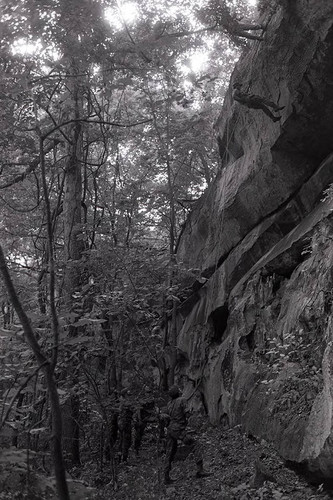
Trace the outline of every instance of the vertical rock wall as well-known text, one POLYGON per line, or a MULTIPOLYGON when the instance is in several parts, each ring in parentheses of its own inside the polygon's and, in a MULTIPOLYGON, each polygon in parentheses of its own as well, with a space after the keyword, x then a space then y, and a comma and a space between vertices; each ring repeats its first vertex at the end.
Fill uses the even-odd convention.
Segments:
POLYGON ((222 112, 216 126, 223 168, 189 217, 178 255, 184 266, 200 268, 208 281, 179 308, 179 347, 189 355, 190 363, 187 372, 189 393, 196 387, 201 390, 210 419, 216 423, 241 424, 247 432, 274 442, 284 458, 303 463, 326 478, 333 472, 332 423, 332 344, 333 192, 325 198, 324 193, 333 181, 333 7, 333 3, 325 0, 294 0, 292 6, 285 8, 276 3, 266 14, 267 27, 264 42, 254 42, 239 62, 232 78, 243 83, 244 89, 269 98, 285 106, 280 122, 275 123, 259 110, 249 109, 232 102, 230 91, 226 97, 222 112))

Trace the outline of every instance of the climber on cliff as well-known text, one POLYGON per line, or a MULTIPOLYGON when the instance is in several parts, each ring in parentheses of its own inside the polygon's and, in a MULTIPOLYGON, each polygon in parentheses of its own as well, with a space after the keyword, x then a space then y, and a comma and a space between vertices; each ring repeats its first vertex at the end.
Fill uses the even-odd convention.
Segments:
POLYGON ((254 32, 264 31, 264 26, 260 24, 248 22, 243 22, 242 18, 237 17, 237 14, 231 10, 230 5, 226 0, 209 0, 208 4, 198 10, 196 15, 203 24, 207 26, 209 30, 220 31, 224 32, 233 40, 238 43, 238 38, 243 38, 262 41, 264 39, 262 35, 254 32))
POLYGON ((253 31, 264 30, 263 26, 258 24, 243 23, 239 21, 229 13, 228 14, 224 13, 224 16, 217 20, 217 26, 219 26, 223 29, 230 35, 236 37, 246 38, 252 40, 264 41, 264 37, 261 35, 250 33, 249 32, 253 31))
POLYGON ((173 482, 170 476, 171 465, 176 453, 178 444, 178 440, 182 441, 185 445, 190 447, 195 459, 197 468, 196 478, 203 478, 211 475, 212 474, 203 470, 203 458, 201 448, 197 441, 186 431, 187 423, 187 419, 186 400, 181 395, 180 389, 176 386, 172 386, 169 391, 169 395, 171 400, 168 404, 164 415, 166 419, 167 423, 166 450, 164 474, 164 478, 165 484, 169 484, 173 482))
POLYGON ((280 120, 282 116, 276 116, 271 112, 269 108, 272 108, 276 113, 284 108, 284 106, 280 107, 275 103, 263 97, 253 94, 249 94, 241 91, 241 84, 237 82, 233 84, 233 93, 232 95, 234 100, 249 108, 256 109, 260 109, 275 122, 280 120))

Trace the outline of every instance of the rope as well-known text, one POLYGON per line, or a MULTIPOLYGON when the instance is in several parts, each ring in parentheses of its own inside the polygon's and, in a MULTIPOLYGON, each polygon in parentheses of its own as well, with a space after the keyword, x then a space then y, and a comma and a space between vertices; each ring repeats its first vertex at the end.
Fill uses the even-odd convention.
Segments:
MULTIPOLYGON (((252 69, 254 67, 253 62, 261 44, 261 43, 265 43, 266 39, 266 35, 263 41, 259 41, 259 40, 253 43, 253 45, 250 58, 249 59, 249 65, 252 69)), ((276 13, 277 9, 277 6, 275 6, 275 9, 270 11, 269 15, 267 17, 267 21, 265 24, 264 29, 265 35, 268 27, 271 21, 271 20, 276 13)), ((247 92, 249 92, 251 88, 252 82, 252 78, 248 81, 247 92)))
MULTIPOLYGON (((197 390, 204 376, 203 372, 208 362, 208 358, 206 356, 202 362, 199 368, 199 372, 201 372, 201 376, 197 379, 194 387, 192 391, 188 397, 185 398, 188 402, 193 396, 197 390)), ((233 136, 234 132, 239 120, 239 116, 238 116, 231 132, 229 126, 229 121, 227 122, 226 129, 226 134, 227 138, 225 151, 222 157, 222 164, 225 159, 228 152, 229 145, 233 136)), ((218 233, 218 242, 223 230, 225 215, 225 207, 223 204, 221 215, 221 221, 218 233)), ((221 180, 223 181, 222 190, 222 198, 224 202, 226 187, 226 180, 225 178, 221 180)), ((218 264, 219 259, 216 257, 214 271, 212 274, 212 276, 215 274, 218 264)), ((211 297, 212 289, 211 289, 208 295, 208 299, 212 298, 211 297)))
MULTIPOLYGON (((226 149, 223 155, 222 160, 222 164, 225 159, 228 153, 229 145, 232 139, 234 132, 239 121, 239 115, 238 115, 232 130, 232 133, 230 134, 229 126, 229 122, 227 122, 226 132, 227 138, 227 142, 226 149)), ((252 51, 249 64, 253 68, 253 61, 258 52, 260 45, 262 42, 258 40, 254 43, 254 47, 252 51)), ((223 206, 221 223, 218 234, 218 241, 221 235, 225 217, 225 206, 223 206)), ((265 32, 272 18, 276 12, 276 8, 274 11, 270 13, 269 17, 265 27, 265 32)), ((222 192, 222 198, 224 201, 225 193, 225 187, 226 183, 223 181, 222 192)), ((247 88, 247 93, 251 87, 252 79, 250 79, 247 88)), ((218 258, 215 263, 214 272, 215 273, 218 266, 218 258)), ((255 173, 254 177, 261 171, 263 166, 259 171, 255 173)), ((240 192, 241 192, 246 188, 244 187, 240 192)))
MULTIPOLYGON (((221 221, 218 232, 217 237, 218 235, 217 241, 219 241, 222 234, 224 224, 225 216, 225 203, 224 205, 226 190, 226 174, 223 178, 223 171, 221 180, 222 184, 222 198, 223 202, 221 214, 221 221)), ((229 126, 229 121, 227 122, 226 129, 226 136, 227 138, 225 151, 222 157, 222 164, 226 158, 229 153, 229 146, 233 137, 233 133, 234 133, 239 121, 239 115, 238 115, 231 132, 229 126)), ((218 265, 219 258, 215 259, 215 264, 214 271, 212 275, 216 272, 218 265)), ((223 169, 225 171, 230 164, 223 169)))
MULTIPOLYGON (((223 175, 223 171, 221 180, 222 184, 222 188, 221 192, 222 198, 222 208, 219 229, 217 235, 217 245, 222 235, 224 227, 225 217, 225 200, 227 181, 227 176, 223 175)), ((225 150, 221 158, 222 164, 227 160, 227 156, 229 153, 229 147, 240 118, 239 113, 231 131, 230 128, 230 120, 227 121, 226 128, 226 145, 225 150)), ((209 359, 205 358, 204 362, 200 368, 202 374, 197 380, 194 388, 190 395, 186 399, 189 401, 193 396, 197 390, 204 376, 203 371, 209 359)), ((250 58, 249 64, 253 67, 253 61, 257 54, 260 46, 262 42, 258 40, 254 45, 250 58)), ((214 270, 211 276, 214 276, 218 267, 219 256, 216 256, 214 270)), ((208 291, 207 298, 209 302, 212 299, 213 291, 213 285, 208 291)), ((252 80, 249 79, 247 91, 250 91, 252 80)), ((273 16, 273 13, 269 18, 266 24, 266 29, 273 16)), ((224 170, 233 163, 228 163, 224 170)))

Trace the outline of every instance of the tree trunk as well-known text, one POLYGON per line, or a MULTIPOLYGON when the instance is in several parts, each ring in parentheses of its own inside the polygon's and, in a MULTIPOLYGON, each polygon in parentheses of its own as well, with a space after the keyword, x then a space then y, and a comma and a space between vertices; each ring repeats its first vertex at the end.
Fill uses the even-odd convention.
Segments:
MULTIPOLYGON (((63 209, 64 223, 64 258, 65 262, 64 275, 63 303, 65 311, 69 315, 68 334, 73 337, 79 335, 79 329, 73 325, 72 313, 76 314, 75 292, 80 292, 83 281, 82 257, 84 248, 82 229, 82 215, 81 211, 82 191, 82 174, 81 170, 82 150, 82 127, 80 122, 83 112, 82 86, 80 84, 80 78, 73 62, 73 77, 70 82, 73 99, 75 124, 71 124, 70 132, 71 142, 69 146, 69 156, 65 171, 65 179, 63 209)), ((66 420, 69 424, 64 435, 64 444, 73 464, 80 464, 80 457, 79 440, 80 436, 79 428, 80 405, 78 396, 71 396, 66 409, 66 420)))
POLYGON ((65 172, 65 184, 63 208, 64 216, 64 256, 65 260, 64 283, 64 299, 66 304, 71 308, 73 301, 73 293, 79 289, 82 283, 82 271, 80 263, 84 247, 83 243, 82 234, 81 204, 82 190, 82 179, 80 159, 80 154, 82 147, 81 126, 78 122, 75 127, 73 142, 69 159, 65 172))
POLYGON ((64 463, 62 451, 62 422, 60 404, 57 390, 57 386, 54 377, 51 363, 44 355, 39 345, 31 325, 30 321, 23 308, 19 299, 8 270, 1 245, 0 246, 0 270, 11 301, 15 309, 23 328, 26 340, 30 346, 35 356, 39 366, 43 370, 46 380, 48 389, 51 408, 52 422, 52 434, 51 438, 52 452, 58 496, 59 500, 70 500, 67 483, 64 463))
MULTIPOLYGON (((169 202, 169 216, 170 220, 169 233, 169 285, 168 283, 170 293, 174 285, 176 270, 176 264, 177 264, 175 252, 176 232, 176 223, 175 202, 174 185, 172 172, 170 155, 168 150, 166 162, 167 170, 168 188, 169 202)), ((174 384, 177 353, 177 327, 176 323, 177 305, 176 299, 172 297, 172 304, 170 328, 169 333, 170 357, 170 364, 168 374, 168 383, 169 387, 174 384)), ((169 113, 167 113, 168 122, 167 125, 167 139, 168 149, 170 144, 169 133, 169 113)), ((167 324, 165 328, 169 328, 167 324)))
POLYGON ((173 299, 172 304, 172 308, 170 328, 170 345, 171 349, 170 364, 168 375, 168 384, 170 388, 175 382, 175 372, 177 361, 177 303, 176 299, 173 299))

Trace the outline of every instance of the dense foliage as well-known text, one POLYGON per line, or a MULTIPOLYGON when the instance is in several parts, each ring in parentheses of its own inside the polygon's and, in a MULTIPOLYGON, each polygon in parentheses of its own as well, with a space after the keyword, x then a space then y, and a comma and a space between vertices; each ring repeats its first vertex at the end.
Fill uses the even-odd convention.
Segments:
POLYGON ((177 296, 180 284, 189 286, 195 278, 195 271, 183 269, 176 257, 178 241, 188 212, 218 171, 218 157, 212 127, 226 88, 229 74, 239 54, 239 43, 246 47, 246 41, 229 34, 228 27, 219 21, 223 4, 232 19, 253 15, 247 2, 162 1, 121 4, 112 0, 9 0, 1 7, 0 78, 1 121, 0 178, 1 243, 7 262, 14 288, 11 292, 8 279, 1 287, 1 303, 11 302, 18 316, 11 318, 11 327, 17 338, 3 356, 2 425, 6 443, 39 453, 38 457, 45 462, 50 420, 48 375, 56 381, 66 424, 65 457, 80 464, 80 451, 99 457, 97 439, 89 450, 80 440, 80 432, 95 434, 97 422, 102 432, 110 416, 108 404, 117 404, 117 397, 124 388, 130 389, 134 403, 138 403, 147 389, 155 390, 154 380, 160 379, 165 388, 173 379, 177 353, 173 336, 172 311, 181 298, 177 296), (171 365, 166 367, 164 354, 166 347, 170 350, 171 365), (50 361, 52 374, 42 371, 50 361), (24 335, 32 350, 25 349, 24 335), (27 314, 27 322, 22 324, 22 313, 27 314))

